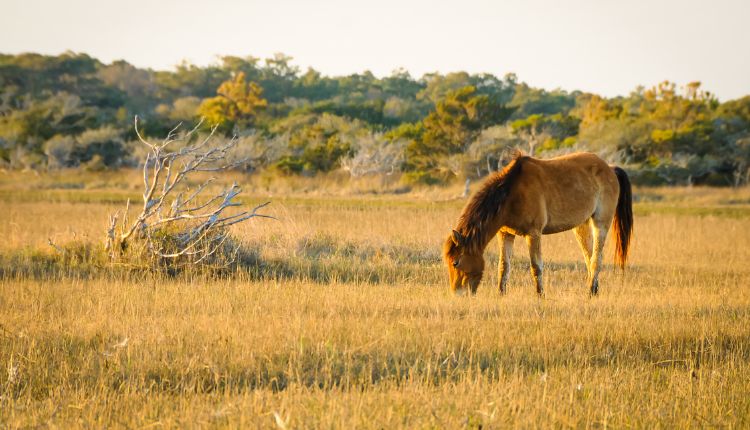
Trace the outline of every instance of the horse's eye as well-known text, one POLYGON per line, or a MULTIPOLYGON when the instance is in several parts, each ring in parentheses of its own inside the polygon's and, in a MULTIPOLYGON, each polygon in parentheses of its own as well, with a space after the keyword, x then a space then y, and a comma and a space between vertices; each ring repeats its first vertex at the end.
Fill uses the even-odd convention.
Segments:
POLYGON ((459 263, 459 261, 458 260, 454 260, 452 264, 454 266, 452 267, 457 267, 459 263))

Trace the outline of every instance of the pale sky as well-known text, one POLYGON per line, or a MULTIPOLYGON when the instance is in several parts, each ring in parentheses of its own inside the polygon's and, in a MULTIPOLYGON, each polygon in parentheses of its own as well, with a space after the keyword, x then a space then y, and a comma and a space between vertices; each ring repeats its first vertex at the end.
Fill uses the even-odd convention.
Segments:
POLYGON ((86 53, 107 63, 121 58, 139 67, 170 69, 184 59, 203 66, 216 61, 219 55, 269 57, 278 51, 294 57, 294 64, 305 70, 309 65, 327 75, 342 75, 369 70, 381 77, 402 66, 416 78, 427 72, 490 72, 500 77, 513 71, 521 80, 546 89, 584 90, 608 96, 627 95, 639 85, 649 87, 667 79, 682 85, 697 80, 723 101, 750 94, 750 0, 495 0, 395 0, 362 1, 352 0, 298 1, 162 0, 49 0, 0 0, 0 53, 36 52, 55 55, 68 50, 86 53))

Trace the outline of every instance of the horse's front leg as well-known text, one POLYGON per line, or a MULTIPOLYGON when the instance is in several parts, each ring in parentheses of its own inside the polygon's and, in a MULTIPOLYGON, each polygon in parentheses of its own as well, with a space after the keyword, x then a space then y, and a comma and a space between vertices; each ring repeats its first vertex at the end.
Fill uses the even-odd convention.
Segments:
POLYGON ((499 236, 500 247, 499 272, 498 282, 499 284, 499 290, 501 294, 506 294, 506 287, 510 271, 510 264, 513 251, 513 247, 515 236, 508 233, 501 233, 499 236))
POLYGON ((540 297, 543 297, 544 293, 543 288, 543 267, 541 247, 541 233, 534 233, 526 236, 526 240, 528 245, 531 265, 531 273, 536 285, 537 292, 540 297))

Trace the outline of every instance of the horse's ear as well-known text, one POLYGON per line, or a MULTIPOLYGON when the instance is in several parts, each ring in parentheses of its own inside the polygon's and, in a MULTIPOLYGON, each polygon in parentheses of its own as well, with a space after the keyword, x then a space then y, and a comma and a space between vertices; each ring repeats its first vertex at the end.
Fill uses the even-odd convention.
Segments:
POLYGON ((452 232, 452 240, 457 247, 461 246, 463 244, 464 238, 458 231, 454 230, 452 232))

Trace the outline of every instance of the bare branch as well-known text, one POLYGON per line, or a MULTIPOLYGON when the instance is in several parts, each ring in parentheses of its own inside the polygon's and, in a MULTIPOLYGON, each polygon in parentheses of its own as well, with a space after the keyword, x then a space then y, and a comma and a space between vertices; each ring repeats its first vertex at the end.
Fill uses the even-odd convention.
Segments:
MULTIPOLYGON (((249 210, 236 210, 242 205, 235 200, 242 190, 236 183, 212 196, 204 198, 204 193, 215 180, 214 176, 204 181, 192 191, 185 185, 189 176, 202 172, 216 172, 236 168, 247 162, 244 158, 237 161, 230 161, 230 152, 237 147, 239 140, 235 137, 224 143, 212 147, 211 140, 217 129, 214 125, 207 135, 194 144, 187 144, 177 149, 170 149, 168 145, 180 141, 189 141, 202 125, 202 121, 187 133, 180 134, 181 123, 173 128, 159 144, 152 144, 142 135, 137 116, 134 125, 138 139, 149 148, 143 167, 143 208, 131 223, 128 216, 130 203, 129 199, 121 225, 120 234, 115 234, 117 215, 111 216, 108 234, 108 246, 114 258, 116 252, 125 248, 124 244, 137 236, 153 256, 163 259, 175 259, 187 256, 192 263, 212 261, 222 248, 226 251, 229 227, 252 218, 276 218, 259 212, 271 202, 262 203, 249 210), (169 241, 164 242, 163 235, 156 232, 168 232, 169 241)), ((233 252, 236 258, 237 248, 233 252)))
POLYGON ((140 141, 152 149, 156 147, 155 146, 148 142, 142 135, 138 127, 138 117, 136 114, 134 121, 134 127, 136 134, 140 141))
POLYGON ((182 202, 182 205, 186 205, 190 203, 203 191, 205 187, 212 183, 216 178, 215 177, 211 177, 200 185, 197 188, 186 200, 182 202))

